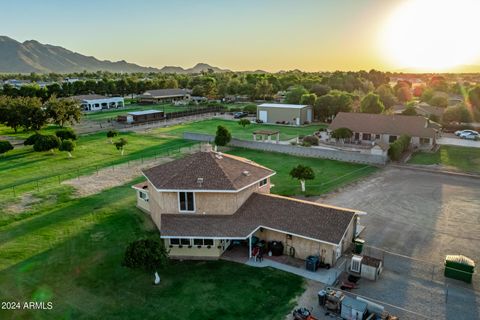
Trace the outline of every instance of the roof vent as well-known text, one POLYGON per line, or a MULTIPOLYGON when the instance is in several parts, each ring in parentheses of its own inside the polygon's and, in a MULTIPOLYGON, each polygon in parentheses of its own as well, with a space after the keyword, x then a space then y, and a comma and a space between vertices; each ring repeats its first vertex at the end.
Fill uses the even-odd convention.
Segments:
POLYGON ((200 177, 198 178, 197 179, 197 184, 199 184, 201 186, 203 184, 204 180, 204 178, 200 177))
POLYGON ((217 159, 222 159, 223 158, 221 153, 216 153, 215 156, 217 159))
POLYGON ((246 171, 244 171, 241 173, 245 176, 250 176, 250 172, 245 170, 246 171))

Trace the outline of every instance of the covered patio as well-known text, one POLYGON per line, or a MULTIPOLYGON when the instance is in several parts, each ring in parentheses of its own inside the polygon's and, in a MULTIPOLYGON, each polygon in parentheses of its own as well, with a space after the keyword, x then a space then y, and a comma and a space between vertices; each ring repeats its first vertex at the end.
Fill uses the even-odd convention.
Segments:
POLYGON ((271 137, 275 135, 276 136, 275 141, 278 145, 279 141, 280 131, 276 130, 255 130, 257 131, 253 131, 253 141, 258 141, 256 136, 260 136, 260 141, 265 142, 272 142, 271 137))

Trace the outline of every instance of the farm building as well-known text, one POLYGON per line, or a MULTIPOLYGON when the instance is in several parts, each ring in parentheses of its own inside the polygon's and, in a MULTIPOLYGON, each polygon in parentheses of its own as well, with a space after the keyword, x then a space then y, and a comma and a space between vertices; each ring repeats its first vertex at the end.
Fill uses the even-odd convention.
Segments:
POLYGON ((264 103, 257 106, 257 119, 265 123, 278 124, 284 124, 295 125, 297 126, 311 122, 313 118, 313 111, 311 106, 305 105, 283 104, 268 103, 264 103))
POLYGON ((90 94, 88 95, 82 95, 72 96, 71 98, 79 101, 83 110, 86 111, 97 111, 101 110, 110 109, 120 108, 124 107, 124 97, 108 97, 100 95, 90 94))
POLYGON ((149 90, 138 96, 138 102, 144 104, 172 103, 187 102, 191 101, 191 95, 192 91, 189 89, 180 89, 174 88, 176 89, 165 89, 149 90))
POLYGON ((134 123, 138 123, 163 120, 165 117, 164 118, 164 113, 163 111, 153 110, 143 110, 145 111, 140 111, 130 112, 126 115, 120 115, 117 117, 117 121, 119 122, 134 123))

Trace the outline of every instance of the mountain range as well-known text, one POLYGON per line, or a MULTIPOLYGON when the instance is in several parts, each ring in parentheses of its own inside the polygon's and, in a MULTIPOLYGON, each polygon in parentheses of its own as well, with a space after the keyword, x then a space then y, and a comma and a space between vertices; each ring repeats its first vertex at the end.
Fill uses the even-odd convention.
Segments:
POLYGON ((10 38, 6 36, 0 36, 0 72, 7 73, 69 73, 86 71, 90 72, 103 71, 131 73, 136 72, 188 73, 199 73, 210 69, 216 72, 225 72, 229 70, 219 68, 203 63, 199 63, 193 67, 185 69, 177 66, 166 66, 160 69, 151 67, 145 67, 133 63, 129 63, 123 60, 114 62, 106 60, 100 60, 92 56, 83 55, 58 46, 43 44, 35 40, 29 40, 22 43, 10 38))

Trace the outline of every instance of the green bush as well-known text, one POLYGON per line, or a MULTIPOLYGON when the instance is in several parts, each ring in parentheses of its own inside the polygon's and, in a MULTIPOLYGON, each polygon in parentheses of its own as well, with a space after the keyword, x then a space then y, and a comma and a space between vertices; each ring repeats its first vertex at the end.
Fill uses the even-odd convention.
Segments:
POLYGON ((168 253, 163 244, 159 239, 140 239, 129 244, 126 250, 122 265, 134 269, 141 269, 150 272, 154 271, 166 263, 168 257, 168 253))
POLYGON ((37 140, 42 137, 42 135, 38 133, 35 133, 27 138, 24 142, 24 144, 25 146, 30 145, 34 145, 37 140))
POLYGON ((257 110, 257 106, 254 104, 249 104, 245 106, 244 105, 243 110, 244 112, 248 112, 250 114, 255 114, 257 110))
POLYGON ((13 150, 13 147, 9 141, 4 140, 0 140, 0 154, 3 154, 11 150, 13 150))
POLYGON ((346 128, 339 128, 335 130, 331 133, 332 138, 339 139, 348 139, 352 137, 353 133, 350 129, 346 128))
POLYGON ((223 126, 219 125, 217 128, 215 139, 214 138, 215 145, 220 146, 225 146, 230 142, 232 137, 231 134, 227 128, 223 126))
POLYGON ((55 149, 59 148, 60 144, 61 144, 60 140, 57 136, 53 135, 42 135, 41 137, 37 138, 33 146, 34 151, 39 152, 48 151, 52 151, 55 149))
POLYGON ((303 139, 303 144, 309 144, 310 146, 313 145, 318 146, 319 144, 319 138, 316 136, 311 135, 309 136, 305 136, 303 139))
POLYGON ((62 140, 77 140, 77 136, 75 132, 72 129, 68 128, 64 128, 66 129, 62 129, 55 132, 55 135, 62 140))
POLYGON ((390 149, 389 147, 388 153, 389 157, 393 160, 398 161, 406 150, 409 148, 411 137, 406 135, 401 135, 397 140, 390 144, 390 149))

